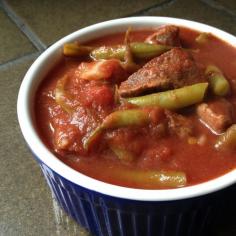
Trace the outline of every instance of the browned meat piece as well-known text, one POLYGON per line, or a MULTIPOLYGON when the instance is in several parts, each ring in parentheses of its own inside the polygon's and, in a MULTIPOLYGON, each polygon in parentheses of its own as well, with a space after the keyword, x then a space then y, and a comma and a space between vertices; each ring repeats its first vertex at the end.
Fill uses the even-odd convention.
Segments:
POLYGON ((155 44, 159 44, 173 46, 180 46, 179 29, 177 26, 170 25, 166 25, 157 29, 157 31, 148 37, 147 38, 145 41, 146 42, 155 44))
POLYGON ((233 122, 233 107, 231 103, 224 99, 216 99, 207 103, 203 103, 197 106, 197 113, 201 121, 214 132, 217 133, 221 133, 225 131, 227 127, 231 125, 233 122))
POLYGON ((191 136, 193 132, 193 128, 191 120, 184 116, 170 111, 168 110, 165 111, 167 117, 168 123, 168 127, 170 134, 172 134, 176 135, 181 138, 187 138, 191 136))
POLYGON ((174 48, 169 51, 165 53, 160 56, 153 59, 143 66, 143 67, 133 74, 125 81, 121 83, 119 90, 120 95, 124 97, 134 96, 142 94, 144 92, 156 90, 159 91, 170 89, 177 88, 184 86, 189 85, 203 81, 204 79, 203 73, 201 73, 192 57, 189 53, 184 50, 180 48, 174 48))

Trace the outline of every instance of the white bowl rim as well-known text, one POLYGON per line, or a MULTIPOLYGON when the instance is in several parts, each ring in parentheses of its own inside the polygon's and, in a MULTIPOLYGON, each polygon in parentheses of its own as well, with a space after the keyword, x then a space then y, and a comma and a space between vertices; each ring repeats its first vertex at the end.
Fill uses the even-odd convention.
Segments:
POLYGON ((121 26, 126 26, 130 25, 148 27, 152 25, 172 24, 194 29, 200 31, 211 32, 218 37, 231 44, 236 46, 236 38, 232 35, 214 27, 204 24, 188 20, 168 17, 145 17, 131 17, 112 20, 99 23, 86 27, 71 34, 61 39, 44 51, 34 62, 27 72, 24 78, 19 91, 17 103, 17 114, 21 130, 26 141, 33 153, 45 164, 54 171, 61 176, 77 185, 93 191, 118 198, 142 201, 166 201, 177 200, 201 196, 220 190, 233 184, 236 182, 236 169, 222 176, 200 184, 175 189, 153 190, 148 190, 122 187, 97 180, 80 173, 66 165, 48 150, 39 137, 34 127, 31 114, 32 114, 31 108, 32 104, 30 91, 34 80, 38 72, 42 71, 42 67, 45 66, 45 59, 50 58, 50 56, 60 49, 65 42, 73 41, 80 37, 105 28, 114 28, 121 26))

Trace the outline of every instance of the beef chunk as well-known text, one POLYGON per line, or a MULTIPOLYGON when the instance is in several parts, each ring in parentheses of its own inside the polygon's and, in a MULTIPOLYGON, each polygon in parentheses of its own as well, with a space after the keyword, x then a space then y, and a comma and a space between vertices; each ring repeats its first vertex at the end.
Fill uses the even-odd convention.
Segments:
POLYGON ((168 122, 168 129, 170 134, 176 135, 181 138, 186 138, 190 137, 193 133, 193 128, 191 120, 184 116, 180 114, 175 113, 168 110, 165 111, 168 122))
POLYGON ((119 90, 120 95, 124 97, 134 96, 139 95, 145 92, 150 91, 161 91, 169 89, 178 88, 187 85, 189 85, 203 81, 204 77, 198 68, 195 62, 190 54, 184 50, 180 48, 174 48, 169 51, 165 53, 160 56, 153 59, 143 66, 143 67, 133 74, 125 81, 121 83, 119 90))
POLYGON ((231 103, 224 99, 216 99, 207 103, 202 103, 197 106, 197 113, 201 121, 214 132, 217 133, 221 133, 225 131, 227 127, 231 125, 233 122, 233 108, 231 103))
POLYGON ((164 25, 166 26, 159 27, 156 32, 149 36, 145 41, 146 42, 154 44, 159 44, 173 46, 180 46, 179 29, 177 26, 169 25, 164 25))

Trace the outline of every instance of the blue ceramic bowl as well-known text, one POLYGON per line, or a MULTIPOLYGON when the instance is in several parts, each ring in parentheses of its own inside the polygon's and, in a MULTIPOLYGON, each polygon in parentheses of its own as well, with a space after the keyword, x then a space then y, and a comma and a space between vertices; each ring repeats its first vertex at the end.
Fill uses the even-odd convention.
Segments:
POLYGON ((175 18, 157 17, 133 17, 109 21, 90 26, 75 32, 58 41, 45 51, 33 64, 28 71, 23 81, 19 92, 17 108, 20 126, 25 139, 37 160, 43 172, 49 186, 62 208, 76 220, 80 224, 89 230, 95 235, 102 236, 130 236, 134 235, 147 236, 155 235, 167 236, 202 235, 212 222, 212 217, 216 215, 218 208, 222 209, 226 206, 223 202, 231 203, 231 199, 235 197, 236 170, 231 171, 223 176, 207 182, 193 186, 176 189, 158 190, 145 190, 122 187, 113 185, 99 181, 84 175, 74 170, 59 160, 43 143, 36 131, 35 119, 33 109, 33 105, 35 93, 40 83, 61 58, 63 45, 67 42, 78 40, 82 43, 98 37, 116 32, 124 32, 129 25, 134 29, 149 27, 156 27, 165 24, 173 24, 186 27, 205 32, 210 32, 229 43, 236 45, 236 38, 229 34, 213 27, 195 22, 175 18))

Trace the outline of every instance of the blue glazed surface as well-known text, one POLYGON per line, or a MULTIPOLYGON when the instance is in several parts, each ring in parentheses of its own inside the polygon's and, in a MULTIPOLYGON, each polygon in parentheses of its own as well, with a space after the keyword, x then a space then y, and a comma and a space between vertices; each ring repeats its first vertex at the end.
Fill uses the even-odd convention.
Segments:
POLYGON ((97 236, 152 236, 156 235, 167 236, 190 236, 205 235, 216 218, 217 214, 222 214, 222 210, 218 211, 218 209, 226 209, 226 205, 231 206, 232 196, 235 195, 235 186, 228 189, 201 197, 182 200, 161 202, 148 202, 123 199, 109 196, 96 192, 90 190, 77 185, 67 180, 49 168, 36 157, 38 161, 49 186, 51 190, 61 207, 81 225, 97 236))

